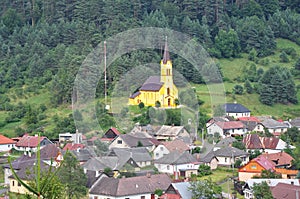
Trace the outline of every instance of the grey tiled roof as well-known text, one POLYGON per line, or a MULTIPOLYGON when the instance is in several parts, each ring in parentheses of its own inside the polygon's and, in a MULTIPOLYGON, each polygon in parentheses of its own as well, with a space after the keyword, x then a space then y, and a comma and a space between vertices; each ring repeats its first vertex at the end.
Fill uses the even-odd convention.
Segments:
POLYGON ((122 149, 116 148, 112 149, 115 154, 120 158, 124 158, 128 160, 130 158, 132 158, 135 162, 150 161, 152 160, 152 158, 149 153, 147 149, 143 147, 140 147, 136 148, 126 149, 122 149))
POLYGON ((168 175, 164 174, 156 174, 158 175, 144 176, 140 176, 128 178, 122 178, 118 179, 105 177, 101 178, 92 188, 90 191, 90 194, 110 196, 111 197, 129 196, 134 195, 153 193, 158 189, 165 191, 171 183, 171 180, 168 175))
POLYGON ((127 134, 120 134, 119 137, 130 147, 137 147, 139 142, 145 147, 153 146, 154 145, 151 141, 150 138, 141 138, 135 137, 131 135, 127 134))
POLYGON ((226 147, 230 145, 231 144, 237 140, 233 137, 227 137, 225 138, 220 140, 215 146, 218 147, 226 147))
POLYGON ((249 109, 240 104, 236 103, 227 103, 225 104, 224 105, 225 111, 228 113, 239 113, 252 112, 249 109))
POLYGON ((170 126, 164 125, 154 134, 158 136, 160 135, 167 136, 177 136, 184 128, 184 126, 170 126))
POLYGON ((238 149, 234 147, 224 147, 226 148, 222 148, 215 151, 214 154, 218 157, 233 157, 231 156, 237 157, 244 156, 248 155, 248 153, 242 150, 238 149))
POLYGON ((142 91, 159 91, 163 84, 160 80, 160 76, 150 76, 145 82, 140 89, 142 91))
POLYGON ((200 163, 210 163, 213 158, 216 158, 216 156, 213 151, 211 151, 204 156, 205 157, 200 158, 200 163))
POLYGON ((160 164, 182 164, 193 163, 197 162, 197 159, 190 154, 190 153, 186 151, 182 152, 177 151, 173 151, 168 154, 165 154, 162 158, 155 160, 155 163, 160 164))
POLYGON ((296 118, 290 121, 290 124, 294 127, 296 127, 300 128, 300 117, 298 118, 296 118))
POLYGON ((281 122, 275 120, 270 118, 271 119, 267 119, 262 122, 263 126, 267 128, 273 129, 274 128, 288 128, 288 124, 281 122))

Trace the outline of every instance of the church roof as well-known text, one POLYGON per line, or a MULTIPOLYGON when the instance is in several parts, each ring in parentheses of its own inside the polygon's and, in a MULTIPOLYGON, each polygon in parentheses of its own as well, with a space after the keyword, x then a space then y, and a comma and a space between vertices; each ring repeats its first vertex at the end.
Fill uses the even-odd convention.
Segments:
POLYGON ((129 97, 132 99, 133 99, 139 95, 140 95, 140 94, 139 90, 138 92, 136 92, 129 97))
POLYGON ((166 38, 165 44, 164 53, 163 60, 163 64, 166 64, 168 60, 169 61, 170 61, 170 57, 167 43, 167 39, 166 38))
POLYGON ((140 89, 140 90, 145 91, 159 91, 163 84, 160 80, 160 76, 150 76, 145 82, 140 89))

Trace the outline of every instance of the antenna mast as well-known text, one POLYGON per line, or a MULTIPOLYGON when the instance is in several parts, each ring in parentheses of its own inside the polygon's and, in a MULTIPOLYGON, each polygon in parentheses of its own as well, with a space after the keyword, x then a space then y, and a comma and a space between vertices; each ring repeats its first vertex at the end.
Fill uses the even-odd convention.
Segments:
POLYGON ((104 88, 105 102, 105 107, 107 104, 107 80, 106 65, 106 41, 104 41, 104 85, 105 83, 104 88))

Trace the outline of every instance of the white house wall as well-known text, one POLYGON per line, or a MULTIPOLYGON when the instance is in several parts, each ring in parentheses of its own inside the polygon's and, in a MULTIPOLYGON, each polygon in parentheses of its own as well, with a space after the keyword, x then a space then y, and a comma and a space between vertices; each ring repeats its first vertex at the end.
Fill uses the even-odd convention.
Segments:
POLYGON ((250 115, 250 112, 246 112, 244 113, 226 113, 226 115, 234 118, 245 117, 250 117, 251 113, 250 115))
POLYGON ((168 149, 163 145, 159 145, 154 149, 153 154, 153 158, 154 160, 159 159, 163 157, 163 155, 168 154, 170 153, 168 149))
POLYGON ((188 163, 190 164, 173 165, 163 164, 155 164, 153 165, 157 168, 159 172, 173 174, 176 172, 179 172, 181 170, 194 169, 198 169, 200 165, 194 164, 188 163))
POLYGON ((4 144, 0 145, 0 152, 4 152, 9 151, 13 148, 14 148, 14 144, 4 144))

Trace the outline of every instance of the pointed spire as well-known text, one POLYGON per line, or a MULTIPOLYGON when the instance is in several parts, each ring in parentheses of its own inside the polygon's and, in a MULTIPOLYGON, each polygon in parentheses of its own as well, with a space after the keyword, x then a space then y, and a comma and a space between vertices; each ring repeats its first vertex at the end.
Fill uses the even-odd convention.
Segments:
POLYGON ((167 37, 166 35, 165 44, 164 53, 163 60, 163 64, 166 64, 168 60, 169 61, 170 61, 170 57, 167 43, 167 37))

